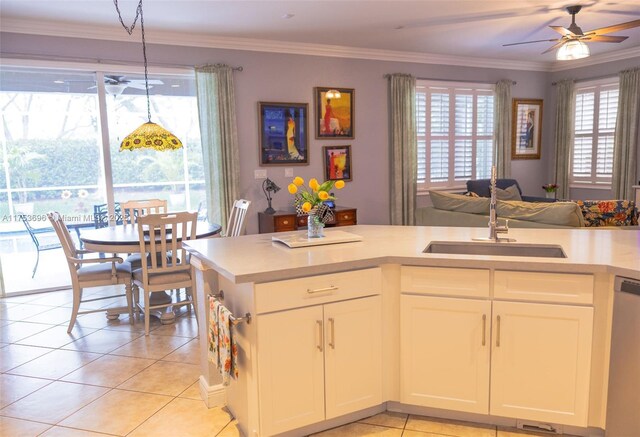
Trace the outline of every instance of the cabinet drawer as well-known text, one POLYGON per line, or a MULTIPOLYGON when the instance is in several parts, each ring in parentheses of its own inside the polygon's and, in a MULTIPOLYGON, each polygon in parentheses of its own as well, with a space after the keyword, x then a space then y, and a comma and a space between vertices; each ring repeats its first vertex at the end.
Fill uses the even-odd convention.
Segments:
POLYGON ((455 268, 421 267, 403 266, 401 269, 401 292, 410 293, 475 297, 489 297, 490 293, 490 274, 489 270, 483 269, 465 269, 455 268))
POLYGON ((278 216, 274 218, 274 224, 275 232, 290 231, 296 230, 296 216, 294 215, 286 216, 278 216))
POLYGON ((373 268, 332 274, 312 276, 303 278, 265 283, 255 285, 255 301, 257 314, 313 305, 379 294, 381 293, 381 268, 373 268))
POLYGON ((300 216, 296 216, 297 227, 305 227, 306 229, 308 222, 308 216, 306 215, 298 215, 300 216))
POLYGON ((496 271, 494 278, 494 297, 512 300, 565 303, 586 304, 593 304, 594 279, 592 274, 574 274, 504 271, 496 271))
POLYGON ((348 210, 346 211, 340 211, 336 213, 336 218, 337 226, 357 225, 357 221, 356 210, 348 210))

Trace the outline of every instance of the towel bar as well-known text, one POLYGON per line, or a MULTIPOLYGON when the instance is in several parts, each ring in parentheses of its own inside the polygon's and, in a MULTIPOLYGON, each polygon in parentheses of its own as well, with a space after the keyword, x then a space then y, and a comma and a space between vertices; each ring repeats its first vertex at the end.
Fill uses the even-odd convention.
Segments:
POLYGON ((214 298, 220 301, 224 300, 224 292, 225 291, 221 290, 217 293, 210 292, 209 295, 214 298))
POLYGON ((251 323, 251 315, 250 313, 246 313, 244 317, 237 318, 232 316, 230 319, 230 321, 234 326, 246 321, 247 325, 251 323))

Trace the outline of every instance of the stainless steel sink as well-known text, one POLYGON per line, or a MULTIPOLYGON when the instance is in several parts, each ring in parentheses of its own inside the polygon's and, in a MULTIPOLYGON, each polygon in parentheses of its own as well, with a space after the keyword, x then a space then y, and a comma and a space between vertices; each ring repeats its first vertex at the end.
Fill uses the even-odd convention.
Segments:
POLYGON ((423 253, 457 254, 472 255, 509 256, 534 257, 565 258, 567 257, 561 246, 557 245, 534 244, 491 242, 462 242, 440 241, 432 241, 423 251, 423 253))

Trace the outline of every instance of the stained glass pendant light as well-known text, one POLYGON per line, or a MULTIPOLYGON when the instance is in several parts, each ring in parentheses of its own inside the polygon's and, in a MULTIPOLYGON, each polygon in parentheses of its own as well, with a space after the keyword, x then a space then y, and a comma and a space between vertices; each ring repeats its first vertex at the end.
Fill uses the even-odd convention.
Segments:
POLYGON ((144 123, 123 139, 120 147, 120 151, 127 150, 132 150, 142 148, 149 148, 161 151, 179 149, 183 147, 182 142, 173 134, 159 125, 152 122, 151 117, 146 48, 143 13, 142 0, 139 0, 133 24, 129 27, 125 25, 118 5, 118 0, 113 0, 117 11, 120 22, 129 35, 131 35, 139 17, 141 29, 144 67, 145 88, 146 92, 148 122, 144 123))

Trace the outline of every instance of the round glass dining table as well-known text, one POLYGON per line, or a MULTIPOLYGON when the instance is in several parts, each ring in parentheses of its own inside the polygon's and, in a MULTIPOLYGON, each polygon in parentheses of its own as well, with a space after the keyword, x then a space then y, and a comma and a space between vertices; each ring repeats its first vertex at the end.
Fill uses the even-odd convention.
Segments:
MULTIPOLYGON (((140 245, 138 227, 136 224, 125 224, 96 229, 84 229, 80 231, 80 239, 85 249, 96 252, 113 253, 140 253, 140 245)), ((214 236, 220 233, 221 229, 221 225, 198 221, 196 225, 196 239, 206 238, 214 236)), ((158 317, 163 324, 172 323, 175 318, 175 315, 171 307, 167 307, 164 311, 155 310, 150 313, 158 317)), ((151 294, 151 304, 171 303, 172 298, 169 294, 160 292, 155 292, 151 294)), ((107 310, 107 318, 112 319, 117 319, 120 313, 128 313, 128 308, 112 308, 107 310)), ((149 240, 150 236, 145 236, 145 240, 149 240)))

